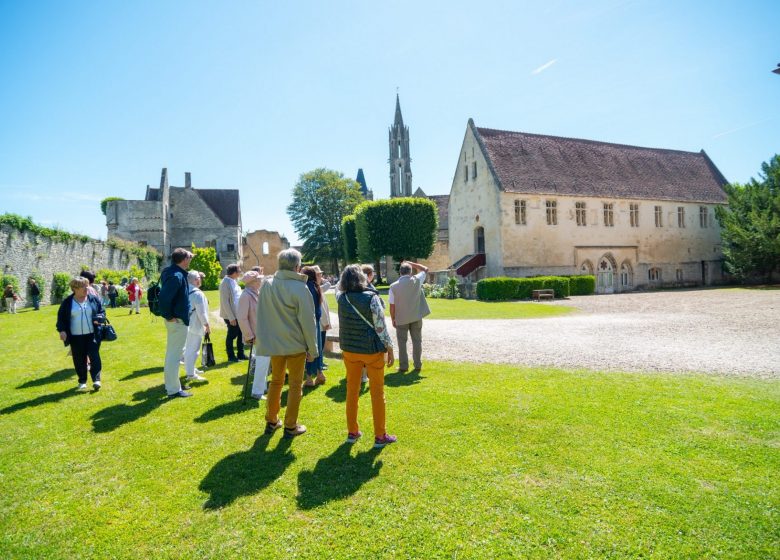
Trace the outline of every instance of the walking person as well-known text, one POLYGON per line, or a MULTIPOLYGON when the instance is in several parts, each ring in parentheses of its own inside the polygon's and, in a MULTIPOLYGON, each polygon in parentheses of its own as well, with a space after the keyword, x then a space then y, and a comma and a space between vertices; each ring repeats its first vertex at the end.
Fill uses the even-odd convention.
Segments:
POLYGON ((407 340, 411 335, 413 364, 415 370, 420 370, 422 366, 422 319, 431 313, 422 288, 428 268, 420 264, 409 261, 403 261, 399 268, 400 278, 390 286, 388 300, 390 307, 390 313, 393 325, 396 329, 398 343, 399 365, 399 373, 408 371, 409 364, 407 350, 407 340), (413 270, 419 270, 418 274, 412 275, 413 270))
POLYGON ((34 278, 30 278, 28 282, 29 282, 29 288, 34 310, 38 311, 40 307, 40 301, 41 291, 39 286, 34 278))
POLYGON ((93 295, 99 298, 100 296, 97 290, 94 285, 95 279, 96 278, 95 273, 89 270, 82 270, 79 275, 82 277, 88 279, 89 285, 87 289, 89 294, 93 295))
POLYGON ((306 285, 310 293, 313 300, 317 336, 318 358, 310 362, 306 362, 306 378, 303 385, 306 387, 312 387, 316 385, 324 384, 326 380, 321 367, 322 351, 323 353, 320 323, 322 314, 322 302, 323 298, 320 284, 322 273, 318 266, 306 266, 301 269, 301 273, 307 276, 307 280, 306 285))
POLYGON ((140 314, 140 307, 143 291, 143 290, 137 277, 133 277, 130 282, 126 287, 126 289, 131 307, 129 314, 133 314, 134 309, 136 314, 140 314))
MULTIPOLYGON (((248 271, 242 278, 245 287, 239 299, 238 312, 238 322, 241 332, 243 345, 253 345, 256 337, 255 333, 257 316, 257 303, 263 277, 258 271, 248 271)), ((255 355, 255 370, 253 383, 251 391, 251 396, 256 399, 261 400, 267 389, 266 382, 270 357, 255 355)))
POLYGON ((366 369, 370 382, 370 389, 375 438, 373 447, 380 448, 397 441, 397 437, 386 433, 386 406, 384 392, 384 366, 392 366, 394 359, 392 341, 387 331, 382 303, 378 295, 367 287, 367 279, 358 265, 349 265, 343 271, 337 290, 339 325, 339 341, 346 370, 347 388, 346 403, 347 443, 355 443, 362 435, 358 422, 358 403, 360 392, 362 370, 366 369))
POLYGON ((6 305, 6 309, 9 314, 16 314, 16 303, 19 299, 18 294, 14 290, 13 285, 9 284, 5 287, 3 295, 6 305))
POLYGON ((74 278, 69 282, 73 293, 64 300, 58 309, 56 327, 60 337, 65 346, 70 346, 73 362, 78 378, 77 390, 82 391, 86 389, 87 375, 88 371, 92 380, 94 390, 98 391, 102 387, 101 378, 102 362, 100 357, 98 340, 96 339, 97 327, 104 316, 103 308, 99 298, 88 292, 89 280, 80 276, 74 278))
POLYGON ((190 306, 188 330, 184 350, 185 381, 203 381, 207 379, 201 375, 205 372, 196 368, 196 361, 201 349, 201 345, 205 334, 211 333, 208 318, 208 300, 200 289, 202 277, 199 271, 189 271, 187 276, 189 285, 189 298, 190 306))
POLYGON ((191 252, 182 248, 178 248, 173 251, 171 258, 172 264, 161 271, 160 279, 160 288, 158 303, 160 315, 165 319, 167 338, 164 373, 166 394, 171 398, 178 397, 191 397, 192 393, 182 389, 179 377, 179 362, 187 338, 190 312, 189 287, 187 276, 187 270, 193 257, 191 252))
POLYGON ((226 270, 226 275, 222 280, 219 287, 220 301, 220 317, 224 320, 227 327, 226 346, 226 351, 229 362, 236 362, 247 359, 241 339, 241 331, 238 325, 238 305, 241 292, 237 280, 241 272, 239 264, 229 264, 226 270), (237 349, 234 349, 234 342, 236 343, 237 349))
POLYGON ((108 287, 107 292, 111 308, 117 308, 116 302, 118 295, 117 289, 113 282, 114 281, 108 281, 108 287))
POLYGON ((299 407, 302 397, 302 387, 305 364, 318 358, 318 348, 313 299, 306 285, 307 276, 299 273, 302 255, 296 249, 287 249, 278 254, 278 269, 272 278, 267 276, 258 296, 255 347, 257 356, 271 356, 271 367, 272 375, 268 390, 265 433, 270 434, 284 425, 284 437, 290 438, 306 433, 306 426, 298 424, 299 407), (278 418, 281 402, 281 396, 286 372, 289 386, 284 424, 278 418))
POLYGON ((101 302, 105 309, 109 304, 110 303, 108 295, 108 284, 105 279, 100 282, 100 287, 99 291, 101 299, 101 302))

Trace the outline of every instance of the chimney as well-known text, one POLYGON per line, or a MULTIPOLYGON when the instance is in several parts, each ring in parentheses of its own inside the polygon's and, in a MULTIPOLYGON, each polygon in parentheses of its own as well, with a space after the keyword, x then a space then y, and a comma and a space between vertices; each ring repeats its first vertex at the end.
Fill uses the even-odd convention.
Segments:
POLYGON ((189 172, 185 172, 185 188, 192 188, 191 181, 191 173, 189 172))

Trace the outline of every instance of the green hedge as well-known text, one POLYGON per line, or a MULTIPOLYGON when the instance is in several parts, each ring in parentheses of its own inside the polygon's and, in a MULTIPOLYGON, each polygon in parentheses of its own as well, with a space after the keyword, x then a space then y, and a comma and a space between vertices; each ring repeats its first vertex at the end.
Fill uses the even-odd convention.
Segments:
POLYGON ((477 284, 477 299, 487 301, 498 301, 518 299, 530 299, 533 290, 542 289, 553 289, 557 298, 564 298, 573 295, 588 295, 595 292, 595 276, 562 277, 558 276, 539 276, 541 277, 523 278, 499 277, 480 280, 477 284))
POLYGON ((52 289, 52 295, 55 302, 61 302, 68 294, 70 289, 69 284, 72 277, 70 274, 63 272, 53 274, 52 289))

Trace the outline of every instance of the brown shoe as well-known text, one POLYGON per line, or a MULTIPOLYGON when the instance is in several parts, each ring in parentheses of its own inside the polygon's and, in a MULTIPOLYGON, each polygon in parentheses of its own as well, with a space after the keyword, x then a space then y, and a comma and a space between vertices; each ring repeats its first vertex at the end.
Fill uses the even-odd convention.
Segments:
POLYGON ((284 438, 290 439, 303 434, 306 433, 307 429, 305 425, 297 425, 293 428, 284 428, 284 438))
POLYGON ((313 387, 315 386, 315 382, 314 381, 311 377, 307 377, 303 384, 304 387, 313 387))
POLYGON ((320 372, 317 376, 315 382, 316 385, 324 385, 326 382, 326 378, 322 372, 320 372))
POLYGON ((265 430, 265 434, 269 435, 274 433, 278 429, 282 428, 283 424, 282 424, 281 420, 277 420, 277 423, 267 422, 265 430))

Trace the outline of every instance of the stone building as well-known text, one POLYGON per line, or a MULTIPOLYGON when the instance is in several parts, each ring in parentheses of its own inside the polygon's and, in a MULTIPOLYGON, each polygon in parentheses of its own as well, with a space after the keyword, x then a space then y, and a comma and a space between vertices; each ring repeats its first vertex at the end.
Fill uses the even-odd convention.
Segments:
POLYGON ((192 187, 191 174, 186 172, 184 187, 169 186, 167 167, 163 168, 159 188, 146 188, 145 198, 141 200, 121 200, 108 202, 106 212, 108 238, 120 238, 155 247, 166 259, 175 247, 190 247, 193 243, 198 247, 215 247, 220 263, 224 266, 242 260, 241 214, 239 193, 238 189, 196 189, 192 187))
POLYGON ((277 254, 283 250, 290 248, 290 244, 286 237, 282 236, 277 231, 270 231, 264 229, 251 232, 246 235, 243 240, 243 261, 242 270, 247 271, 256 266, 262 266, 265 275, 273 275, 277 270, 277 254))
POLYGON ((404 125, 400 105, 400 101, 397 94, 395 112, 394 123, 389 130, 389 157, 388 161, 390 169, 391 198, 412 196, 412 177, 409 138, 409 128, 404 125))
POLYGON ((449 258, 459 275, 473 279, 497 276, 596 274, 598 293, 622 292, 645 286, 712 284, 721 281, 722 259, 720 232, 714 209, 728 202, 723 187, 727 182, 706 153, 647 148, 577 139, 479 128, 469 119, 449 197, 449 258))

